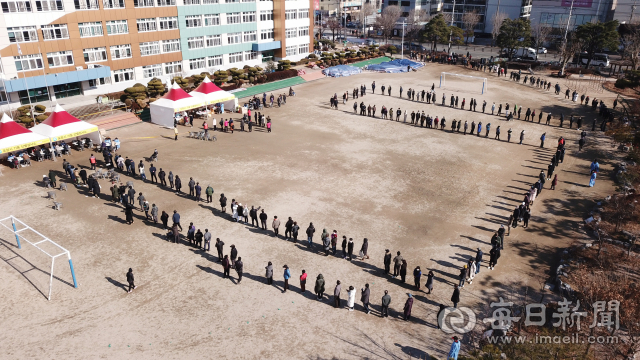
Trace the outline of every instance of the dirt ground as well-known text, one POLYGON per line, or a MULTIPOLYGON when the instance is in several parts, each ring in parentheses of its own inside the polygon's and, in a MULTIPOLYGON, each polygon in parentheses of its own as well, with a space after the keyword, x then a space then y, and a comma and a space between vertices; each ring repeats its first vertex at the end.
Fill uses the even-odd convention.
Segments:
MULTIPOLYGON (((173 141, 173 131, 145 123, 108 132, 122 141, 122 154, 138 161, 159 149, 160 161, 155 165, 182 177, 184 189, 190 177, 215 189, 213 204, 200 203, 155 184, 133 179, 135 189, 166 212, 179 211, 184 229, 191 222, 225 241, 225 254, 234 243, 244 263, 244 280, 237 286, 233 270, 231 280, 222 278, 222 269, 214 253, 168 242, 162 227, 145 221, 138 210, 133 226, 125 223, 122 208, 110 202, 109 182, 101 180, 102 198, 87 197, 86 187, 56 194, 64 209, 55 212, 39 180, 51 168, 62 173, 62 162, 44 162, 16 171, 4 168, 0 183, 0 217, 14 215, 71 251, 80 288, 74 289, 66 259, 56 262, 51 302, 46 299, 50 261, 28 245, 19 250, 10 231, 0 231, 0 313, 0 358, 191 358, 195 357, 293 359, 404 359, 428 354, 443 359, 450 346, 450 336, 435 328, 439 302, 448 305, 460 268, 479 246, 486 253, 483 268, 473 284, 463 287, 460 305, 480 309, 501 296, 508 298, 527 292, 529 297, 554 296, 541 290, 561 249, 582 236, 580 225, 584 213, 612 190, 611 173, 615 162, 610 140, 588 130, 588 146, 578 154, 579 131, 566 129, 569 113, 584 115, 589 126, 596 114, 559 96, 487 74, 490 91, 480 96, 480 82, 470 81, 466 87, 447 78, 456 95, 481 102, 509 102, 555 114, 552 127, 515 120, 509 124, 501 117, 398 99, 398 87, 428 89, 435 82, 438 104, 444 92, 448 98, 452 89, 437 89, 440 72, 480 73, 431 64, 414 74, 365 73, 347 78, 328 78, 300 85, 284 107, 264 111, 274 120, 272 134, 259 127, 251 133, 217 134, 218 142, 204 142, 186 138, 187 127, 180 127, 180 141, 173 141), (556 191, 544 190, 533 206, 530 227, 513 229, 495 271, 486 269, 492 232, 503 224, 552 156, 559 135, 567 138, 567 155, 557 171, 560 180, 556 191), (352 101, 336 110, 329 108, 329 97, 371 82, 393 87, 392 97, 373 94, 357 100, 380 107, 420 110, 447 119, 447 131, 413 127, 403 123, 353 115, 352 101), (245 205, 262 206, 271 220, 275 214, 282 220, 281 235, 289 215, 301 225, 300 238, 311 221, 317 230, 312 252, 301 243, 293 244, 249 225, 237 224, 218 210, 220 193, 245 205), (365 236, 369 239, 369 260, 349 262, 338 257, 320 255, 319 238, 323 228, 354 239, 357 253, 365 236), (384 250, 401 251, 408 263, 407 285, 382 274, 384 250), (490 138, 449 133, 453 118, 492 124, 490 138), (337 279, 342 282, 343 309, 335 309, 329 297, 317 302, 312 291, 317 274, 324 274, 327 295, 332 293, 337 279), (412 272, 417 265, 423 270, 422 286, 429 268, 437 274, 433 294, 414 290, 412 272), (597 155, 602 170, 594 188, 587 187, 589 162, 597 155), (367 282, 371 287, 372 315, 362 312, 359 291, 367 282), (380 299, 386 289, 392 297, 390 318, 380 318, 380 299), (356 311, 348 312, 344 307, 347 287, 357 288, 356 311), (400 319, 408 292, 415 297, 411 321, 400 319), (138 288, 129 295, 124 289, 126 271, 132 267, 138 288), (282 265, 287 264, 292 271, 291 290, 283 294, 282 265), (274 286, 267 286, 263 271, 269 260, 275 265, 274 286), (304 268, 309 275, 306 293, 300 295, 298 277, 304 268), (501 125, 503 142, 493 139, 496 126, 501 125), (557 127, 560 111, 567 117, 563 130, 557 127), (517 145, 518 133, 526 129, 525 145, 517 145), (539 149, 539 136, 546 131, 545 149, 539 149), (512 143, 504 141, 509 127, 513 129, 512 143)), ((89 152, 75 152, 67 159, 87 168, 89 152)), ((612 104, 612 94, 590 94, 612 104)))

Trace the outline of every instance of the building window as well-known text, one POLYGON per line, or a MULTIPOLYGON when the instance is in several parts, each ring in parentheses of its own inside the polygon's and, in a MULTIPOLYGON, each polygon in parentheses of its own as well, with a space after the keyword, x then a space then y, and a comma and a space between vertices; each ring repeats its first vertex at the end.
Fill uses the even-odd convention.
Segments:
POLYGON ((260 11, 260 21, 268 21, 273 20, 273 10, 264 10, 260 11))
POLYGON ((285 13, 285 20, 288 20, 297 19, 297 10, 293 9, 295 10, 286 10, 285 13))
POLYGON ((190 15, 185 17, 186 25, 187 28, 201 27, 202 25, 202 19, 201 15, 190 15))
POLYGON ((153 7, 154 5, 154 1, 152 0, 134 0, 134 7, 138 8, 145 7, 153 7))
POLYGON ((308 36, 309 34, 309 27, 307 26, 303 27, 298 28, 298 36, 302 37, 303 36, 308 36))
POLYGON ((128 27, 127 20, 116 20, 112 21, 107 21, 106 23, 107 33, 108 35, 121 34, 127 34, 128 32, 128 27))
POLYGON ((189 64, 190 70, 195 70, 205 68, 206 64, 206 58, 202 57, 204 58, 198 58, 189 60, 189 64))
POLYGON ((110 84, 111 84, 111 77, 107 78, 91 79, 88 80, 90 88, 91 87, 96 87, 101 85, 110 84))
POLYGON ((144 42, 139 44, 141 55, 142 56, 156 55, 160 54, 160 45, 159 41, 154 41, 156 42, 144 42))
POLYGON ((222 66, 223 62, 223 60, 222 55, 218 55, 216 56, 212 56, 207 58, 207 66, 210 67, 218 66, 222 66))
POLYGON ((159 20, 160 26, 160 30, 169 30, 178 29, 178 22, 177 17, 161 17, 159 20))
POLYGON ((31 5, 30 1, 2 1, 0 4, 4 13, 23 12, 31 12, 31 5))
POLYGON ((229 63, 243 62, 242 61, 243 57, 243 53, 241 52, 237 52, 233 53, 229 53, 229 63))
POLYGON ((274 29, 265 29, 261 30, 261 40, 275 39, 274 38, 274 29))
POLYGON ((103 5, 104 8, 106 9, 110 9, 125 8, 125 4, 124 0, 104 0, 103 5))
POLYGON ((299 46, 299 54, 304 54, 309 53, 309 44, 304 44, 299 46))
POLYGON ((222 45, 221 36, 222 35, 210 35, 205 37, 206 41, 206 47, 211 47, 220 46, 222 45))
POLYGON ((184 0, 184 5, 198 5, 200 4, 200 0, 184 0))
POLYGON ((285 34, 286 38, 293 38, 297 37, 297 28, 293 27, 295 28, 288 28, 285 30, 285 34))
POLYGON ((165 53, 177 52, 180 51, 180 40, 178 39, 172 39, 170 40, 163 40, 162 43, 162 52, 165 53))
POLYGON ((410 5, 410 1, 401 1, 401 6, 404 7, 409 7, 410 5))
POLYGON ((244 52, 244 59, 245 61, 256 60, 258 57, 258 53, 255 51, 246 51, 248 52, 244 52))
POLYGON ((37 0, 39 1, 35 1, 36 9, 36 11, 60 11, 64 10, 63 3, 61 0, 37 0))
POLYGON ((164 6, 175 6, 176 4, 175 0, 157 0, 157 6, 161 7, 164 6))
POLYGON ((204 16, 204 26, 216 26, 220 25, 220 18, 219 14, 207 14, 205 15, 204 16))
POLYGON ((307 9, 300 9, 298 13, 298 19, 308 19, 309 17, 309 10, 307 9))
POLYGON ((103 36, 103 30, 101 22, 91 22, 89 23, 80 23, 78 24, 81 38, 87 37, 102 36, 103 36))
POLYGON ((226 0, 223 2, 228 3, 238 3, 241 1, 239 0, 226 0))
POLYGON ((164 63, 165 69, 165 74, 169 75, 172 74, 178 74, 182 72, 182 63, 181 61, 178 61, 174 62, 164 63))
POLYGON ((292 45, 294 46, 287 46, 286 49, 286 56, 298 55, 298 46, 296 45, 292 45))
POLYGON ((252 22, 256 22, 256 12, 254 11, 250 12, 243 12, 242 15, 242 22, 245 23, 252 22))
POLYGON ((147 18, 143 19, 138 19, 136 20, 138 32, 142 32, 157 31, 157 23, 156 18, 147 18))
POLYGON ((67 24, 55 24, 51 25, 41 25, 44 40, 68 39, 69 35, 67 27, 67 24))
POLYGON ((154 65, 142 66, 143 72, 143 77, 146 78, 160 77, 163 75, 162 72, 162 66, 161 64, 158 64, 154 65))
POLYGON ((219 0, 202 0, 203 5, 210 4, 218 4, 219 2, 219 0))
POLYGON ((242 33, 238 32, 239 33, 229 33, 227 34, 228 40, 228 44, 237 44, 242 42, 242 33))
POLYGON ((124 45, 120 45, 110 46, 110 49, 112 60, 117 59, 131 58, 132 56, 130 44, 122 44, 124 45))
POLYGON ((241 2, 245 3, 254 2, 256 1, 254 0, 241 0, 241 2))
POLYGON ((78 10, 99 10, 99 5, 98 0, 74 0, 75 9, 78 10))
POLYGON ((47 60, 49 67, 69 66, 74 64, 73 60, 72 51, 63 51, 57 52, 47 53, 47 60))
POLYGON ((236 24, 240 23, 240 18, 241 20, 240 13, 238 12, 234 13, 227 13, 226 16, 227 24, 236 24))
POLYGON ((188 48, 190 50, 202 48, 204 47, 204 38, 205 37, 202 36, 198 37, 191 37, 187 38, 188 48))
POLYGON ((38 41, 36 26, 26 26, 22 27, 11 27, 7 28, 9 40, 13 43, 18 42, 16 43, 31 42, 38 41))
POLYGON ((101 47, 97 48, 88 48, 83 50, 83 54, 85 63, 98 62, 103 61, 107 61, 107 58, 106 47, 101 47))
POLYGON ((41 69, 43 68, 43 63, 42 58, 40 54, 34 54, 32 55, 27 55, 14 57, 16 67, 18 71, 23 71, 41 69))
POLYGON ((134 70, 131 68, 127 69, 114 70, 112 73, 113 73, 114 81, 117 82, 115 83, 135 80, 134 74, 134 70))
POLYGON ((243 42, 252 42, 257 41, 257 31, 245 31, 247 32, 243 32, 243 42))
POLYGON ((19 91, 18 96, 19 94, 20 103, 23 105, 31 104, 32 103, 41 102, 49 100, 49 95, 46 86, 41 88, 29 89, 27 93, 27 90, 19 91))

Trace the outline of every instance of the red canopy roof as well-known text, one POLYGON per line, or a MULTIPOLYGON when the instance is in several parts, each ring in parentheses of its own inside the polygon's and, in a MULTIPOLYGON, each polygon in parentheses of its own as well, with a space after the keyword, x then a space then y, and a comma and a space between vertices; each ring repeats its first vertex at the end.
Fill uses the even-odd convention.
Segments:
POLYGON ((213 83, 212 83, 208 77, 207 75, 203 81, 203 82, 193 91, 204 94, 209 94, 214 92, 221 91, 221 89, 213 83))
POLYGON ((0 120, 0 139, 2 139, 21 134, 26 133, 31 133, 31 131, 23 127, 14 121, 9 118, 6 114, 3 114, 2 120, 0 120))
POLYGON ((187 93, 175 82, 174 83, 171 88, 162 98, 173 101, 177 101, 186 98, 188 98, 193 97, 187 93))
POLYGON ((44 121, 41 123, 54 128, 71 123, 79 122, 80 120, 71 115, 62 108, 57 104, 55 108, 53 113, 44 121))

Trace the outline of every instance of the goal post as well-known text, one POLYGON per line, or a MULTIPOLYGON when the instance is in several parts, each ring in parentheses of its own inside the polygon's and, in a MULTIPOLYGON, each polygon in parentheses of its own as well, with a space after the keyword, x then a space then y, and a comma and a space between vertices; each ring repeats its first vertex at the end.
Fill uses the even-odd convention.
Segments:
POLYGON ((78 286, 72 260, 69 251, 51 240, 26 224, 12 215, 8 217, 0 220, 0 225, 13 232, 15 236, 18 249, 22 249, 22 245, 21 240, 33 246, 40 251, 51 258, 51 268, 49 276, 49 290, 47 299, 51 300, 52 285, 55 259, 61 256, 67 256, 72 277, 73 278, 74 288, 78 288, 78 286), (26 238, 28 233, 29 238, 26 238), (52 250, 56 251, 54 254, 52 250), (9 226, 9 222, 12 224, 9 226))
POLYGON ((446 80, 446 75, 448 75, 452 77, 458 77, 472 79, 482 80, 482 83, 481 94, 484 94, 487 90, 488 92, 487 83, 487 78, 483 77, 459 74, 455 73, 443 72, 441 74, 440 80, 440 84, 439 88, 445 88, 446 80))

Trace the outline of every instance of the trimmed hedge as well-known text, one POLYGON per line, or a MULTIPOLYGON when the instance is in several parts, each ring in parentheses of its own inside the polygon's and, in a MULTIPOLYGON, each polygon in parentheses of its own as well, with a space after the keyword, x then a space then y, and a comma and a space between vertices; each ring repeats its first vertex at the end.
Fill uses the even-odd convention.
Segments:
POLYGON ((299 75, 298 74, 297 70, 291 69, 288 70, 278 71, 266 74, 266 82, 276 81, 294 77, 299 75))

